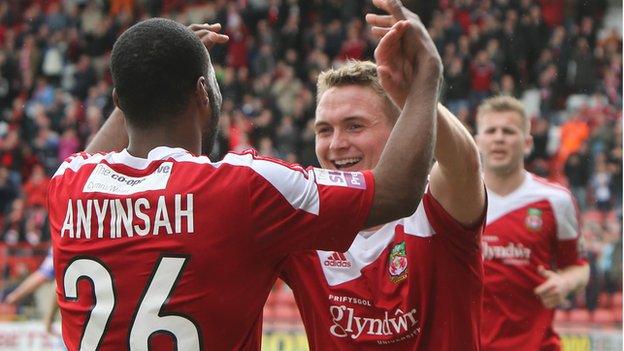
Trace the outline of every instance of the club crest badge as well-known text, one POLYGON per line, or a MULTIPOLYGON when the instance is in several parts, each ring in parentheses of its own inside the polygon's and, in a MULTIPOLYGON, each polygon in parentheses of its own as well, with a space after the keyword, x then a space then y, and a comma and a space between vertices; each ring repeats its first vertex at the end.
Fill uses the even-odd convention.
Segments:
POLYGON ((529 208, 527 212, 527 216, 525 219, 525 225, 527 229, 532 231, 536 231, 540 230, 543 224, 542 216, 542 212, 540 209, 534 208, 529 208))
POLYGON ((408 272, 408 259, 407 261, 405 242, 401 242, 393 247, 390 253, 389 260, 389 265, 388 270, 390 275, 390 279, 393 283, 397 284, 401 282, 406 279, 408 272))

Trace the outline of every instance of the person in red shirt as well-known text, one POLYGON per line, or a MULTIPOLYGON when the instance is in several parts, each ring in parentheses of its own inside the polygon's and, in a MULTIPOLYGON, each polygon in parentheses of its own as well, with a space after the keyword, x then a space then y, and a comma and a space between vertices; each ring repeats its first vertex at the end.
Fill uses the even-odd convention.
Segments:
POLYGON ((484 259, 484 289, 483 321, 481 331, 483 349, 487 351, 517 350, 522 351, 552 351, 561 349, 559 337, 552 328, 554 309, 563 302, 568 294, 583 288, 587 284, 589 276, 589 266, 579 258, 578 244, 579 236, 578 214, 571 193, 562 186, 547 181, 524 170, 524 157, 531 149, 532 139, 529 133, 529 122, 521 102, 511 97, 495 97, 484 101, 480 106, 477 113, 478 145, 482 156, 489 203, 486 227, 483 236, 482 247, 484 259))
MULTIPOLYGON (((415 212, 404 218, 362 230, 347 251, 329 250, 312 250, 292 253, 283 264, 280 276, 292 289, 302 317, 311 350, 421 350, 462 351, 479 350, 479 335, 482 286, 482 257, 479 246, 485 213, 485 189, 481 175, 478 150, 471 135, 449 111, 439 105, 437 115, 436 143, 434 151, 436 162, 431 169, 427 191, 415 212)), ((390 136, 399 111, 407 97, 406 77, 386 68, 390 65, 409 66, 409 58, 399 45, 393 50, 383 51, 381 44, 375 54, 377 63, 352 61, 339 68, 323 72, 318 79, 318 100, 315 123, 317 158, 324 169, 346 171, 359 171, 375 168, 383 149, 391 145, 390 136)), ((385 40, 387 29, 399 27, 403 46, 425 36, 428 45, 434 45, 416 15, 395 3, 390 6, 382 6, 390 15, 368 15, 367 20, 385 40), (408 20, 408 28, 401 28, 400 20, 408 20)))
MULTIPOLYGON (((413 67, 404 81, 409 92, 389 144, 376 167, 372 171, 350 172, 300 167, 257 155, 254 151, 228 155, 219 163, 200 155, 203 141, 212 146, 222 100, 207 50, 201 43, 205 36, 218 36, 210 25, 195 25, 190 29, 167 19, 150 19, 134 25, 117 39, 110 57, 114 86, 113 99, 117 108, 86 151, 67 158, 50 181, 48 202, 58 300, 62 318, 63 340, 69 350, 259 350, 263 306, 277 276, 280 263, 293 251, 316 249, 345 251, 361 228, 375 226, 413 213, 422 196, 431 159, 435 111, 442 70, 439 54, 422 38, 415 38, 409 51, 413 67), (122 148, 120 152, 90 152, 122 148)), ((379 47, 397 47, 397 36, 389 33, 379 47)), ((387 67, 388 72, 394 73, 397 67, 387 67)))

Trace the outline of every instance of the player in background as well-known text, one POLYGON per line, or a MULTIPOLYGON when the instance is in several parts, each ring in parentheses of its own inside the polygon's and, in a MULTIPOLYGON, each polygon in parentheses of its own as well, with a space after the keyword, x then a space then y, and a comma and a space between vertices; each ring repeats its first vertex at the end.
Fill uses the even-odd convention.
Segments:
MULTIPOLYGON (((63 338, 69 350, 209 350, 256 350, 260 347, 262 308, 276 277, 280 263, 292 252, 305 249, 346 250, 360 228, 374 226, 413 213, 422 196, 433 151, 436 106, 442 70, 440 58, 432 45, 421 38, 411 43, 410 58, 417 66, 407 77, 409 93, 387 147, 373 171, 348 172, 308 169, 257 156, 254 152, 227 155, 220 163, 199 155, 203 140, 212 146, 221 98, 207 50, 193 32, 172 20, 151 19, 136 24, 121 35, 115 43, 111 57, 115 104, 123 112, 120 120, 108 122, 103 133, 110 136, 108 149, 115 149, 126 137, 110 135, 111 130, 122 130, 118 123, 126 123, 128 146, 120 152, 75 154, 64 162, 51 180, 48 197, 58 298, 62 317, 63 338), (345 229, 340 232, 329 230, 338 227, 345 229)), ((378 45, 397 46, 397 29, 391 29, 378 45)))
POLYGON ((560 339, 553 329, 554 308, 564 302, 567 295, 585 287, 589 277, 589 267, 579 257, 578 245, 579 237, 578 214, 569 191, 561 186, 547 181, 524 170, 524 157, 532 148, 532 139, 529 130, 529 122, 521 102, 511 97, 495 97, 482 102, 477 113, 477 140, 484 166, 484 177, 488 192, 489 203, 486 226, 482 242, 484 261, 484 297, 483 320, 481 332, 483 349, 489 351, 518 350, 543 351, 560 350, 560 339))
MULTIPOLYGON (((404 218, 361 231, 347 252, 313 250, 291 254, 282 267, 281 277, 293 290, 305 327, 311 350, 413 350, 462 351, 479 350, 479 331, 482 288, 482 258, 479 246, 485 213, 485 190, 481 175, 479 154, 472 136, 446 108, 439 105, 437 115, 437 134, 434 154, 436 161, 430 173, 428 189, 416 212, 404 218)), ((418 17, 395 2, 391 7, 375 1, 391 15, 368 15, 366 20, 374 26, 373 31, 382 36, 400 20, 407 20, 406 24, 399 27, 400 45, 391 48, 379 45, 375 53, 378 68, 371 62, 349 62, 340 68, 323 72, 318 79, 318 100, 315 125, 317 158, 324 169, 359 171, 375 168, 384 147, 391 146, 388 138, 402 106, 406 100, 408 73, 417 68, 406 53, 411 42, 425 39, 428 45, 434 46, 418 17)))

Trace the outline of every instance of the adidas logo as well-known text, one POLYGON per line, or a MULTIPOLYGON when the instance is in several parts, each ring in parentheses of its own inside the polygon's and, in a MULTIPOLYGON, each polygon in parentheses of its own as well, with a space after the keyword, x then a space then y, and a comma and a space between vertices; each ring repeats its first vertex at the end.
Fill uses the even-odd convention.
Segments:
POLYGON ((344 254, 345 253, 334 252, 322 263, 326 266, 333 267, 347 268, 351 267, 351 264, 344 254))

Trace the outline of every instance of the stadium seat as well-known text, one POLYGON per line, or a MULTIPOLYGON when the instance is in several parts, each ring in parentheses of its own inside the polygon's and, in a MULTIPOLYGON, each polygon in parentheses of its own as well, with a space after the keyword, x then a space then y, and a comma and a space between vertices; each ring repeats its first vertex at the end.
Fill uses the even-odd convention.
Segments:
POLYGON ((613 310, 604 308, 600 308, 592 312, 592 321, 593 323, 602 324, 609 324, 614 323, 615 319, 615 315, 613 310))
POLYGON ((296 322, 300 318, 299 313, 297 309, 290 306, 276 306, 274 309, 274 318, 277 323, 281 322, 287 324, 291 324, 296 322))
POLYGON ((589 323, 591 320, 591 316, 588 310, 584 309, 574 309, 570 311, 569 312, 569 316, 568 321, 574 323, 589 323))
POLYGON ((622 307, 618 307, 620 308, 616 308, 612 309, 614 317, 614 322, 619 323, 621 327, 622 319, 622 307))
POLYGON ((0 321, 11 321, 16 319, 17 317, 17 308, 15 305, 11 304, 0 303, 0 321))
POLYGON ((598 303, 598 308, 607 308, 611 307, 612 303, 612 299, 610 294, 607 292, 602 292, 599 294, 598 303))
POLYGON ((286 289, 281 289, 274 292, 275 294, 276 303, 280 305, 285 305, 291 307, 295 306, 294 307, 296 308, 296 304, 293 293, 290 289, 284 288, 286 289))
POLYGON ((564 310, 556 310, 555 313, 554 319, 555 323, 563 323, 567 322, 569 317, 568 314, 569 314, 568 311, 564 310))
POLYGON ((621 310, 622 308, 622 292, 616 292, 612 294, 611 295, 611 305, 614 309, 618 309, 621 310))

